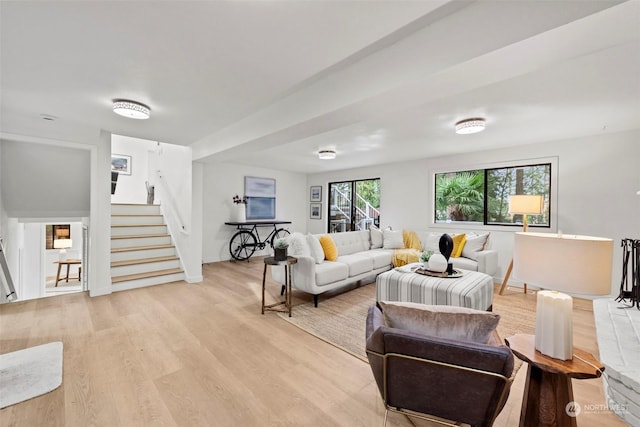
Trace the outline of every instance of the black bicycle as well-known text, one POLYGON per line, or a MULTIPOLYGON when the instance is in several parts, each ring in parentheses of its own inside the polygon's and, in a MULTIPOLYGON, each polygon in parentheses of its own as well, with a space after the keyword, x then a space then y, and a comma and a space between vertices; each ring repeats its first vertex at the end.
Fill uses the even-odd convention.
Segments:
POLYGON ((260 221, 244 222, 240 223, 234 222, 227 222, 224 224, 236 226, 238 230, 231 238, 229 244, 229 251, 232 258, 239 261, 246 260, 250 258, 256 250, 264 250, 268 244, 272 248, 277 240, 287 236, 291 233, 285 228, 278 228, 279 225, 292 223, 288 221, 272 221, 268 222, 260 221), (258 230, 261 227, 271 227, 273 228, 265 238, 261 239, 258 230))

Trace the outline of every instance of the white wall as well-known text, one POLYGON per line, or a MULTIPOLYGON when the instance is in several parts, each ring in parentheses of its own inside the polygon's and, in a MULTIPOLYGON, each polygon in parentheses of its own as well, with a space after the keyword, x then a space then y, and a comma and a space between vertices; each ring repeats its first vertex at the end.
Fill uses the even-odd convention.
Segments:
POLYGON ((149 180, 149 159, 150 153, 156 150, 157 143, 153 141, 117 135, 112 135, 111 148, 112 154, 131 155, 131 175, 120 174, 117 182, 115 194, 111 195, 111 203, 125 203, 144 204, 147 200, 147 192, 145 182, 149 180))
MULTIPOLYGON (((515 162, 543 157, 558 157, 558 183, 557 224, 552 230, 560 229, 567 234, 580 234, 611 238, 614 242, 612 293, 617 295, 620 284, 621 258, 620 239, 625 238, 640 238, 640 197, 635 194, 640 188, 640 131, 597 136, 452 156, 412 161, 344 171, 310 175, 308 179, 308 185, 323 185, 323 218, 326 218, 327 182, 351 179, 381 178, 381 226, 391 225, 396 229, 406 228, 421 231, 428 229, 455 230, 491 230, 493 248, 499 251, 499 269, 495 280, 502 280, 511 257, 513 245, 513 232, 521 230, 513 228, 501 227, 438 225, 433 224, 433 209, 432 180, 433 173, 447 169, 456 170, 504 162, 515 162)), ((321 221, 307 220, 308 230, 313 233, 326 232, 326 220, 321 221)))
POLYGON ((10 217, 31 218, 85 216, 89 215, 90 173, 90 154, 88 150, 68 147, 9 140, 4 140, 2 147, 3 154, 0 173, 4 208, 10 217))
MULTIPOLYGON (((285 225, 291 232, 295 231, 306 232, 307 225, 306 220, 309 214, 309 189, 306 175, 297 173, 286 172, 231 163, 213 163, 204 165, 203 206, 203 262, 211 262, 230 259, 228 247, 231 236, 236 232, 236 228, 223 224, 231 219, 231 211, 234 206, 232 199, 235 194, 242 196, 244 192, 244 176, 250 176, 272 178, 276 180, 276 219, 289 221, 293 224, 285 225)), ((263 227, 264 235, 268 235, 268 229, 263 227)))

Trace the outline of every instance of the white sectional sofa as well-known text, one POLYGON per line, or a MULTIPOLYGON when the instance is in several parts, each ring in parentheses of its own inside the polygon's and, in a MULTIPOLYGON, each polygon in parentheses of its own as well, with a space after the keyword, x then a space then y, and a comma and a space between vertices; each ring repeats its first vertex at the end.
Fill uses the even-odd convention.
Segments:
MULTIPOLYGON (((291 269, 291 283, 293 288, 312 294, 314 299, 314 304, 317 308, 319 294, 365 279, 373 278, 379 274, 392 268, 394 249, 386 248, 381 238, 380 230, 371 231, 367 230, 330 234, 339 254, 335 261, 326 260, 319 242, 321 235, 294 233, 289 237, 289 246, 288 255, 296 257, 298 261, 291 269)), ((462 257, 450 259, 455 267, 493 275, 497 267, 497 252, 484 249, 473 253, 474 259, 462 257)), ((435 235, 428 233, 417 233, 426 251, 433 243, 435 235)), ((284 267, 274 266, 271 269, 273 279, 279 283, 284 284, 284 267)), ((439 231, 438 236, 443 234, 439 231)))

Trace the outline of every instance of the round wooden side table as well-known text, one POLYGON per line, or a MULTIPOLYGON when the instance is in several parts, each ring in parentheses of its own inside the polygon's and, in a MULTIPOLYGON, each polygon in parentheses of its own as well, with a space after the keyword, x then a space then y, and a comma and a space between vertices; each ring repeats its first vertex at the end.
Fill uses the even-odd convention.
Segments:
POLYGON ((290 318, 292 314, 291 293, 291 285, 290 276, 291 266, 298 262, 297 258, 290 256, 288 256, 286 260, 280 261, 276 260, 275 257, 268 257, 264 258, 264 267, 262 285, 262 315, 267 310, 283 312, 288 312, 290 318), (265 287, 267 268, 268 265, 275 266, 284 266, 285 277, 284 292, 284 300, 271 304, 265 306, 265 287), (279 308, 279 306, 284 306, 284 308, 279 308))
POLYGON ((518 358, 528 363, 528 368, 519 426, 524 427, 540 427, 544 426, 577 427, 576 414, 572 415, 575 407, 571 379, 580 379, 596 378, 601 376, 604 366, 592 355, 585 351, 574 347, 574 356, 572 360, 564 360, 552 358, 541 353, 535 349, 535 335, 517 334, 505 339, 506 343, 518 358))

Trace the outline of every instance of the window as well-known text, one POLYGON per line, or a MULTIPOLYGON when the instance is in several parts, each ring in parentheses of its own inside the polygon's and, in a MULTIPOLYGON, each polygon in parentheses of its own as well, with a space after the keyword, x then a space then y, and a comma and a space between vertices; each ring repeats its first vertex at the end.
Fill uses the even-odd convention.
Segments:
POLYGON ((475 222, 487 225, 521 225, 523 220, 522 215, 513 215, 509 213, 509 196, 517 194, 542 195, 544 199, 543 213, 539 215, 528 215, 527 222, 530 226, 550 227, 551 163, 540 164, 440 173, 435 175, 434 219, 436 223, 461 222, 475 222))
POLYGON ((54 241, 62 239, 70 239, 70 224, 50 224, 46 225, 45 248, 48 249, 54 249, 54 241))
POLYGON ((328 226, 329 232, 340 232, 369 229, 372 226, 378 227, 380 223, 380 178, 372 179, 329 183, 329 205, 328 226))

